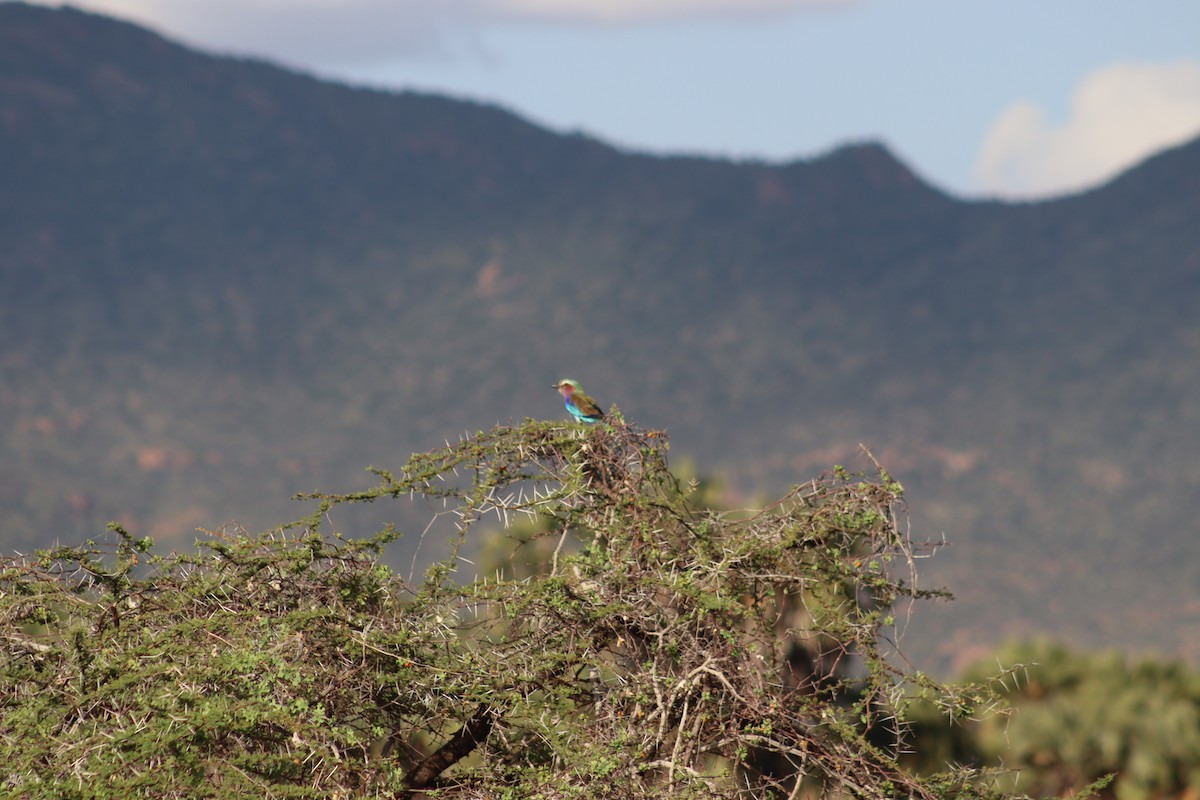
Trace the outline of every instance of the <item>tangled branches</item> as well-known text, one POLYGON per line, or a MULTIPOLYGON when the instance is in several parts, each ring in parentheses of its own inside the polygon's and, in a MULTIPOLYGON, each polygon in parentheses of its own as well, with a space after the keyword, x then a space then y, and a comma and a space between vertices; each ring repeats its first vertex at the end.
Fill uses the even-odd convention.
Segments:
POLYGON ((968 780, 917 778, 899 767, 905 680, 883 645, 896 601, 930 595, 913 583, 913 547, 897 524, 901 488, 881 470, 870 480, 841 474, 803 484, 761 512, 733 514, 700 508, 667 469, 665 436, 619 424, 584 427, 526 421, 415 456, 398 473, 374 469, 380 482, 367 492, 310 495, 321 507, 310 519, 267 536, 214 536, 198 555, 141 559, 147 548, 121 533, 116 552, 66 548, 8 562, 0 573, 0 619, 5 635, 2 743, 8 787, 35 796, 63 796, 65 786, 110 786, 112 796, 256 795, 409 797, 437 788, 439 797, 799 797, 807 786, 856 797, 976 796, 968 780), (411 495, 441 499, 454 523, 447 557, 431 565, 420 582, 405 581, 379 563, 379 552, 400 533, 390 527, 370 540, 336 540, 321 531, 324 514, 336 506, 411 495), (464 553, 490 531, 519 529, 547 546, 534 574, 507 577, 504 568, 463 582, 464 553))

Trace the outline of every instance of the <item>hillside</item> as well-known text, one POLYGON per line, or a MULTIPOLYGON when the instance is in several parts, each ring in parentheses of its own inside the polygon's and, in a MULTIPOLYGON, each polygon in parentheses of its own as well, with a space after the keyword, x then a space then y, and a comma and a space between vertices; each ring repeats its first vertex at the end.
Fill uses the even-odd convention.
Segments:
POLYGON ((541 129, 500 108, 428 95, 349 89, 260 63, 195 53, 141 28, 89 13, 0 4, 0 467, 1 539, 9 549, 97 534, 111 518, 177 545, 233 518, 255 529, 301 515, 292 492, 363 485, 365 465, 390 466, 461 431, 563 412, 549 383, 567 374, 644 426, 668 429, 675 459, 725 477, 739 503, 857 458, 862 441, 908 486, 914 529, 954 543, 922 567, 929 580, 948 584, 960 601, 919 615, 908 640, 920 663, 969 657, 971 646, 1041 629, 1080 643, 1156 649, 1200 659, 1200 490, 1200 228, 1200 140, 1159 155, 1097 190, 1051 202, 1017 205, 959 200, 936 192, 878 143, 854 144, 813 160, 784 164, 653 157, 541 129))

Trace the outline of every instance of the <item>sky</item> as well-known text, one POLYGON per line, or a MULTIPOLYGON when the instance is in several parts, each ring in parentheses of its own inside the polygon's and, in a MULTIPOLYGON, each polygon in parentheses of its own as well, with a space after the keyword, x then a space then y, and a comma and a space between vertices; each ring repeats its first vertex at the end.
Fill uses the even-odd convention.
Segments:
POLYGON ((626 149, 783 162, 814 157, 851 142, 880 141, 932 185, 959 196, 1040 199, 1093 187, 1156 152, 1200 135, 1200 2, 1196 0, 75 0, 74 5, 147 25, 176 40, 217 53, 257 56, 330 79, 374 87, 423 90, 494 103, 553 130, 582 132, 626 149))

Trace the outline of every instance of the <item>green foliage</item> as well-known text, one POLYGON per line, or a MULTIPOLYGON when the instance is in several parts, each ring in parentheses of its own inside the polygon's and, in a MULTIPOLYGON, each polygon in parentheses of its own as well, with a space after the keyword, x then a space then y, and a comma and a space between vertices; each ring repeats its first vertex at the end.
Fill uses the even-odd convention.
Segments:
POLYGON ((0 690, 5 786, 23 797, 188 797, 203 785, 225 797, 267 796, 327 797, 327 785, 351 787, 395 783, 393 764, 369 765, 366 757, 370 741, 393 720, 386 708, 387 684, 408 680, 420 641, 428 641, 430 621, 401 613, 392 596, 392 577, 375 562, 376 543, 331 544, 313 530, 300 535, 214 536, 196 554, 146 558, 148 545, 117 528, 114 546, 59 547, 28 559, 7 559, 0 574, 0 612, 6 642, 0 690))
POLYGON ((438 797, 644 798, 797 796, 807 785, 861 798, 988 795, 961 774, 918 777, 899 767, 895 737, 906 691, 937 692, 931 681, 898 672, 881 637, 888 608, 899 599, 928 596, 911 583, 912 544, 899 532, 895 484, 847 474, 802 485, 757 513, 726 516, 698 505, 667 469, 665 436, 620 425, 575 426, 528 421, 519 427, 501 427, 413 458, 398 472, 375 468, 378 485, 363 492, 312 495, 321 508, 312 518, 265 535, 211 534, 195 553, 159 557, 117 525, 112 545, 59 548, 5 561, 0 572, 0 751, 5 789, 28 798, 412 796, 436 788, 438 797), (412 493, 442 502, 450 554, 412 581, 382 566, 379 552, 399 535, 391 526, 369 539, 347 539, 324 532, 326 514, 340 505, 405 498, 412 493), (539 567, 472 575, 459 550, 493 524, 535 520, 532 536, 550 544, 539 567))
POLYGON ((1089 786, 1102 796, 1125 800, 1194 796, 1200 792, 1200 674, 1180 663, 1146 660, 1132 664, 1119 653, 1080 653, 1044 640, 1008 645, 965 672, 959 692, 972 693, 985 686, 1004 706, 987 709, 981 701, 963 709, 952 726, 931 704, 909 709, 917 752, 911 763, 932 770, 954 762, 986 767, 993 773, 992 784, 1038 796, 1079 794, 1089 786))
MULTIPOLYGON (((978 749, 988 762, 1002 763, 1020 772, 1019 787, 1034 794, 1062 793, 1109 774, 1116 774, 1111 793, 1119 800, 1142 800, 1200 792, 1200 674, 1182 664, 1149 660, 1133 663, 1119 653, 1079 653, 1043 640, 1003 648, 996 656, 1001 663, 1027 666, 997 686, 1015 710, 1009 719, 994 717, 982 720, 975 735, 978 749)), ((971 673, 980 679, 987 674, 982 664, 971 673)))

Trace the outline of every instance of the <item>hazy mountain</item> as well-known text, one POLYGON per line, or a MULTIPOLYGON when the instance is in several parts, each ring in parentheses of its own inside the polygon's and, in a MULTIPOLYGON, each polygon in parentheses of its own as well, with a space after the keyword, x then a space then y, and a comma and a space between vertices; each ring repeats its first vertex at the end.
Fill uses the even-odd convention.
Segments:
POLYGON ((1200 140, 1159 155, 1097 190, 1047 203, 966 202, 935 191, 879 144, 850 145, 818 159, 785 164, 654 157, 539 128, 500 108, 427 95, 350 89, 256 62, 198 54, 132 25, 77 11, 0 4, 0 505, 0 538, 11 548, 95 534, 113 517, 177 545, 232 518, 258 529, 302 514, 291 492, 361 485, 365 465, 397 466, 413 451, 510 419, 563 416, 550 383, 566 374, 641 425, 669 429, 674 455, 727 478, 734 498, 778 490, 855 457, 862 441, 908 486, 915 533, 954 542, 922 569, 960 595, 954 606, 919 613, 908 643, 920 663, 958 657, 972 645, 1041 629, 1086 644, 1158 649, 1200 658, 1200 211, 1200 140))

